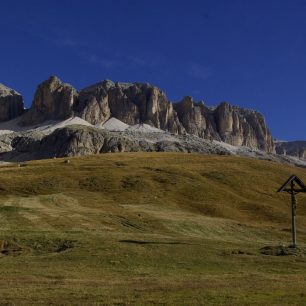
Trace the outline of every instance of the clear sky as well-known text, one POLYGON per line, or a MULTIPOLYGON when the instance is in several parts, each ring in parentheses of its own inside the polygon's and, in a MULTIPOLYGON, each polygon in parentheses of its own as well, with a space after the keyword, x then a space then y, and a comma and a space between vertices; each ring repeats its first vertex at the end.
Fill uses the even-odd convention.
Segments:
POLYGON ((55 0, 51 1, 33 0, 0 0, 0 25, 1 29, 0 50, 0 82, 19 91, 24 96, 27 107, 31 104, 36 86, 51 75, 56 75, 65 82, 70 83, 78 89, 104 79, 127 82, 135 81, 152 83, 163 89, 171 101, 179 101, 184 95, 191 95, 196 100, 204 100, 207 105, 215 105, 222 101, 227 101, 233 104, 258 110, 263 114, 275 138, 291 140, 306 138, 306 0, 107 0, 55 0))

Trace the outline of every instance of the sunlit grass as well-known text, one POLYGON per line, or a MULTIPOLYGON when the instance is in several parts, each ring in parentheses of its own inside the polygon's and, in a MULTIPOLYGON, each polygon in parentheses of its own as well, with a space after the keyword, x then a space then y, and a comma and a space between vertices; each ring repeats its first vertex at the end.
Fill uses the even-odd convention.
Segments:
MULTIPOLYGON (((306 170, 276 163, 236 157, 170 153, 125 153, 72 158, 70 164, 65 164, 63 159, 28 162, 25 167, 5 166, 0 168, 0 225, 1 271, 0 289, 1 303, 17 305, 46 304, 66 305, 73 304, 102 304, 137 305, 149 304, 190 305, 202 304, 235 305, 278 305, 283 304, 302 305, 305 300, 306 278, 306 259, 299 256, 268 256, 260 253, 260 248, 269 245, 290 244, 290 208, 288 195, 276 194, 277 187, 293 172, 306 181, 306 170)), ((306 196, 298 195, 298 241, 301 248, 306 247, 306 196)))

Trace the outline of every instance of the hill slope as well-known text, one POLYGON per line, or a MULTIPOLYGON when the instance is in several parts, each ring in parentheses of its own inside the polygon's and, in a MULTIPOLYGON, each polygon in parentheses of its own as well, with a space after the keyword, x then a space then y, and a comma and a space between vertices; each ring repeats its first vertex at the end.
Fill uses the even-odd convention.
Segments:
MULTIPOLYGON (((173 153, 124 153, 72 158, 70 163, 64 163, 63 159, 35 161, 20 166, 1 166, 0 171, 1 268, 0 294, 4 303, 27 304, 86 304, 101 303, 126 305, 149 304, 226 304, 235 305, 256 304, 261 305, 300 304, 305 298, 306 279, 305 275, 306 261, 304 257, 262 255, 259 250, 264 246, 290 243, 290 214, 289 197, 275 192, 281 183, 293 172, 306 181, 306 171, 276 163, 238 157, 173 153)), ((306 196, 298 195, 298 241, 301 248, 306 247, 306 196)))

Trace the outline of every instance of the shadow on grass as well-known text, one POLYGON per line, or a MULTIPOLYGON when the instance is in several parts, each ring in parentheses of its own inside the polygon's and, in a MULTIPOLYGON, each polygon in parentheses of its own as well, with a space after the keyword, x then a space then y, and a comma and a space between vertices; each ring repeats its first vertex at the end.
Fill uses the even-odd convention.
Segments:
POLYGON ((148 241, 132 240, 119 240, 119 242, 124 243, 141 244, 158 244, 175 245, 192 245, 191 243, 179 242, 166 242, 152 241, 148 241))

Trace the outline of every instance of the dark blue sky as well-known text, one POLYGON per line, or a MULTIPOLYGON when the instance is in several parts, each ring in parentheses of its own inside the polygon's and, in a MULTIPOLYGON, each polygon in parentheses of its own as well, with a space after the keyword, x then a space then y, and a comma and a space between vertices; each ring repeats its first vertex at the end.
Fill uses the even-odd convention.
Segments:
POLYGON ((197 100, 203 99, 208 105, 215 105, 221 101, 227 101, 233 104, 255 109, 263 113, 275 138, 292 140, 306 138, 306 0, 158 0, 107 0, 70 0, 37 1, 31 0, 2 0, 0 6, 1 13, 0 82, 14 88, 24 95, 26 106, 30 105, 37 85, 50 75, 55 75, 79 89, 103 79, 128 82, 133 81, 148 82, 161 87, 172 101, 178 101, 185 95, 191 95, 197 100))

